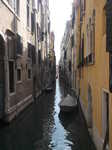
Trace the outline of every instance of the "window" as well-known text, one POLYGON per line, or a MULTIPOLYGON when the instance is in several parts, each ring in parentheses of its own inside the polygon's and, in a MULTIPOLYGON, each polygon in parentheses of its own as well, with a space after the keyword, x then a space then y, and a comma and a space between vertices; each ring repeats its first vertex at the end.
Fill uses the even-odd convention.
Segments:
POLYGON ((92 48, 92 53, 96 52, 95 51, 95 18, 96 12, 97 11, 93 10, 92 21, 92 25, 91 29, 92 35, 92 45, 91 50, 92 48))
POLYGON ((11 5, 13 9, 14 11, 15 9, 15 0, 11 0, 11 5))
POLYGON ((31 13, 31 29, 32 33, 34 33, 35 27, 35 17, 34 13, 31 13))
POLYGON ((102 30, 104 36, 106 33, 106 18, 105 9, 103 9, 102 16, 102 23, 103 27, 102 25, 103 32, 102 30))
POLYGON ((32 45, 32 64, 36 64, 36 49, 34 45, 32 45))
POLYGON ((71 61, 69 61, 69 70, 71 73, 71 61))
POLYGON ((81 41, 81 43, 80 56, 80 65, 83 66, 84 64, 84 33, 81 41))
POLYGON ((72 29, 74 27, 75 19, 75 7, 73 7, 72 18, 72 29))
POLYGON ((22 55, 23 53, 23 46, 22 37, 18 34, 17 33, 17 37, 16 41, 17 39, 16 44, 17 48, 16 46, 16 51, 17 55, 22 55))
POLYGON ((31 69, 28 69, 28 79, 31 79, 32 75, 31 69))
POLYGON ((6 1, 9 3, 9 0, 6 1))
POLYGON ((38 63, 41 64, 41 51, 39 49, 38 54, 38 63))
POLYGON ((29 4, 29 0, 27 0, 27 25, 29 28, 30 22, 29 23, 30 19, 29 21, 30 14, 30 9, 28 8, 30 8, 29 4))
POLYGON ((12 0, 7 0, 8 4, 12 7, 12 0))
POLYGON ((14 36, 8 36, 7 39, 7 44, 8 52, 8 56, 10 59, 14 59, 15 57, 15 41, 13 37, 14 36))
POLYGON ((88 51, 89 47, 89 33, 88 26, 87 24, 86 33, 86 56, 88 56, 89 50, 88 51))
POLYGON ((34 10, 38 11, 38 2, 39 4, 38 0, 32 0, 32 10, 34 10))
POLYGON ((87 32, 86 37, 86 50, 87 48, 86 55, 86 63, 92 63, 93 64, 94 63, 94 59, 95 47, 95 10, 93 10, 93 14, 91 18, 89 20, 89 24, 87 26, 87 30, 86 34, 87 32))
POLYGON ((37 30, 37 40, 39 36, 39 27, 38 22, 36 26, 37 30))
POLYGON ((48 33, 50 33, 50 22, 49 20, 48 27, 48 33))
POLYGON ((32 55, 31 52, 32 54, 31 49, 31 45, 32 44, 28 43, 28 57, 31 58, 32 56, 32 55))
POLYGON ((19 0, 15 0, 15 11, 18 16, 19 14, 20 1, 19 0))
POLYGON ((85 15, 86 4, 86 0, 81 0, 81 18, 80 18, 82 22, 83 19, 84 14, 85 15))
POLYGON ((92 38, 91 40, 92 37, 91 26, 92 28, 91 23, 91 18, 89 18, 89 24, 88 28, 89 26, 88 31, 88 42, 89 40, 88 45, 88 55, 91 54, 92 50, 91 52, 91 44, 92 46, 91 42, 92 44, 92 38))
POLYGON ((22 80, 21 73, 21 68, 18 68, 17 71, 17 81, 21 81, 22 80))
POLYGON ((74 46, 74 35, 72 35, 71 40, 72 41, 71 43, 72 49, 74 46))
POLYGON ((15 12, 18 16, 19 14, 19 7, 20 3, 19 5, 20 0, 7 0, 8 3, 15 12))
POLYGON ((110 112, 109 107, 109 95, 108 90, 107 92, 104 88, 103 90, 102 95, 102 134, 104 142, 103 146, 104 144, 104 149, 107 149, 105 148, 109 149, 109 110, 110 112))
POLYGON ((10 93, 14 93, 15 89, 15 84, 14 71, 14 61, 9 61, 9 91, 10 93))
POLYGON ((110 1, 108 1, 106 5, 106 49, 108 52, 112 52, 112 11, 111 6, 112 8, 112 2, 110 1))
MULTIPOLYGON (((64 52, 64 59, 66 59, 67 58, 67 52, 66 51, 64 52)), ((65 50, 65 49, 64 49, 65 50)))

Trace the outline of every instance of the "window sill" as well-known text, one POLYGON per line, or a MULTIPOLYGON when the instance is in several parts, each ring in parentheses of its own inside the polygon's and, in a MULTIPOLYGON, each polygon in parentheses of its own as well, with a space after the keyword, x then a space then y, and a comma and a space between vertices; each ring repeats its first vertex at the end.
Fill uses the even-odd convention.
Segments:
POLYGON ((17 54, 16 57, 18 58, 22 58, 23 56, 23 54, 17 54))
POLYGON ((31 78, 26 79, 29 81, 30 81, 33 79, 31 78))
POLYGON ((9 96, 13 96, 17 93, 14 92, 13 93, 9 93, 9 96))
POLYGON ((17 81, 17 84, 22 84, 22 83, 21 79, 20 81, 17 81))
POLYGON ((94 65, 94 62, 91 62, 87 64, 87 66, 91 66, 94 65))
POLYGON ((5 5, 16 17, 20 22, 20 18, 11 7, 6 0, 2 0, 2 1, 5 5))

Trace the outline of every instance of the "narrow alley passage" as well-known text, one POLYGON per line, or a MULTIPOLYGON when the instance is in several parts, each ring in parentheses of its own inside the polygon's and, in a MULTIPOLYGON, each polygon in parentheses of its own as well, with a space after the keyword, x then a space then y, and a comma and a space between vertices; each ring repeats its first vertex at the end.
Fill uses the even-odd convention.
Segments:
POLYGON ((30 106, 18 117, 10 124, 8 126, 0 125, 1 130, 0 131, 0 150, 95 150, 95 148, 91 140, 87 131, 87 129, 84 122, 81 111, 79 109, 79 112, 75 114, 75 113, 65 117, 60 115, 60 110, 58 105, 60 101, 62 96, 63 96, 68 93, 67 92, 64 88, 63 84, 60 84, 58 79, 56 82, 56 89, 54 86, 54 91, 51 93, 44 93, 44 95, 40 96, 40 98, 35 101, 35 103, 30 106))

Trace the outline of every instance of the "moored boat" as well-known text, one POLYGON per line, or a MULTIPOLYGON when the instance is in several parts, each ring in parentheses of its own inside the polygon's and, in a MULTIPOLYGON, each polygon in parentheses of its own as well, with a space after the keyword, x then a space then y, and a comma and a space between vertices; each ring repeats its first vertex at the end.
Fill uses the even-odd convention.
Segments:
POLYGON ((64 97, 60 103, 59 104, 61 113, 62 112, 71 112, 75 110, 78 106, 77 101, 77 99, 73 97, 68 94, 65 98, 64 97))

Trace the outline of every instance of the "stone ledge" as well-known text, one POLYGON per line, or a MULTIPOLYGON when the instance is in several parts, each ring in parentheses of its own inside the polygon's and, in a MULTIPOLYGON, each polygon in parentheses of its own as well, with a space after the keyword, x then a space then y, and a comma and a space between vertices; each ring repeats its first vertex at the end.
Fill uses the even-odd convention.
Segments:
POLYGON ((4 119, 3 120, 8 123, 9 123, 16 117, 29 105, 33 102, 33 97, 31 96, 29 97, 28 95, 27 99, 26 97, 24 101, 23 99, 23 101, 12 108, 11 107, 10 111, 7 112, 4 119))

